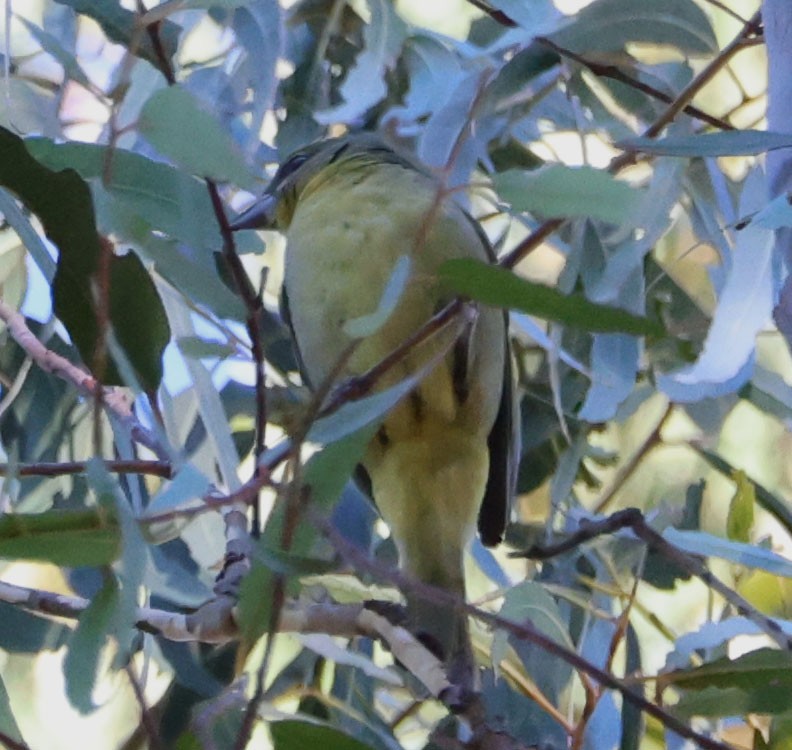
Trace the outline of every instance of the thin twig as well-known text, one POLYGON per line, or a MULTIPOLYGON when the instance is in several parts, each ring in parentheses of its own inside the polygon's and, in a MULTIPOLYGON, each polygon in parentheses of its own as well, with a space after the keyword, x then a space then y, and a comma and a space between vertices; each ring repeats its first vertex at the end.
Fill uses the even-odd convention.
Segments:
MULTIPOLYGON (((0 476, 31 477, 41 476, 50 477, 79 474, 87 472, 88 461, 65 461, 63 462, 46 462, 26 464, 0 464, 0 476)), ((156 476, 168 479, 172 478, 173 468, 171 462, 140 460, 107 460, 102 463, 107 472, 122 474, 140 474, 156 476)))
POLYGON ((587 674, 605 687, 619 692, 625 700, 658 720, 665 726, 684 738, 692 740, 706 750, 735 750, 731 745, 715 740, 697 732, 679 719, 648 699, 618 678, 593 664, 575 652, 537 630, 528 622, 516 623, 466 603, 463 599, 443 589, 420 582, 396 569, 388 567, 371 559, 367 554, 344 538, 327 520, 313 513, 311 519, 339 553, 357 570, 362 570, 397 586, 402 590, 469 615, 494 628, 502 629, 518 638, 534 644, 546 652, 559 658, 580 672, 587 674))
POLYGON ((0 319, 6 323, 9 332, 16 342, 34 361, 43 371, 53 374, 77 388, 84 395, 92 399, 100 389, 104 407, 127 428, 133 439, 150 450, 162 460, 170 459, 169 452, 152 432, 141 424, 133 412, 123 388, 105 388, 93 375, 78 367, 65 358, 46 347, 29 328, 23 315, 0 299, 0 319))
POLYGON ((662 443, 662 432, 673 412, 673 404, 669 403, 663 413, 657 424, 626 463, 621 466, 608 489, 602 495, 593 509, 594 514, 602 514, 610 504, 616 494, 624 485, 626 481, 630 478, 646 456, 656 447, 662 443))
MULTIPOLYGON (((535 37, 536 42, 552 50, 562 57, 570 59, 591 71, 594 75, 615 80, 669 105, 675 100, 672 96, 628 74, 615 65, 601 63, 587 58, 573 51, 563 47, 547 37, 535 37)), ((691 104, 686 104, 681 111, 691 117, 721 130, 736 130, 735 126, 723 119, 712 115, 691 104)))
POLYGON ((513 553, 509 556, 516 557, 543 560, 575 549, 585 542, 604 534, 611 534, 620 529, 629 528, 650 547, 656 550, 670 561, 699 578, 710 588, 714 590, 733 606, 738 613, 750 618, 754 622, 783 649, 792 651, 792 637, 786 634, 777 623, 760 612, 739 594, 724 584, 710 572, 699 558, 683 551, 667 541, 646 523, 641 512, 635 508, 627 508, 599 521, 589 521, 582 524, 580 530, 563 541, 553 545, 536 545, 523 552, 513 553))
POLYGON ((139 681, 137 676, 131 663, 127 663, 125 670, 136 699, 140 708, 140 714, 141 724, 147 738, 150 750, 164 750, 164 746, 156 720, 148 706, 143 688, 139 681))

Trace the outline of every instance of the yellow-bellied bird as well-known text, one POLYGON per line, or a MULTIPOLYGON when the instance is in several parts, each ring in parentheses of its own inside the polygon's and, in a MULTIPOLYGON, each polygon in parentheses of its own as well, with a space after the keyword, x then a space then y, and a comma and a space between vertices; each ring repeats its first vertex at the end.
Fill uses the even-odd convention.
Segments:
MULTIPOLYGON (((479 225, 453 200, 442 193, 440 183, 431 174, 369 133, 319 141, 293 154, 279 169, 264 196, 234 223, 233 228, 270 228, 284 232, 287 240, 284 291, 287 314, 306 381, 315 387, 327 378, 352 340, 344 323, 375 312, 396 265, 405 255, 410 259, 408 283, 386 323, 358 344, 341 377, 360 375, 381 362, 453 298, 438 285, 436 271, 447 258, 473 258, 493 262, 493 251, 479 225)), ((451 325, 410 350, 376 384, 380 391, 425 368, 430 371, 387 416, 361 461, 377 507, 390 528, 405 572, 424 582, 464 597, 463 553, 477 526, 483 543, 493 546, 501 540, 507 519, 514 480, 513 389, 506 314, 501 310, 482 307, 462 333, 451 325)), ((448 606, 407 592, 408 620, 413 629, 438 641, 453 679, 470 684, 473 664, 466 618, 448 606)))

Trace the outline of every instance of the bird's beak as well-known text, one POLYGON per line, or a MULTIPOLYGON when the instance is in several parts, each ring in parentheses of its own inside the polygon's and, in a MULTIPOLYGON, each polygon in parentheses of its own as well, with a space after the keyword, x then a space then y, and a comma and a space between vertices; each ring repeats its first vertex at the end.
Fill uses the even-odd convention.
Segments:
POLYGON ((231 222, 230 227, 233 231, 248 229, 264 229, 271 228, 275 225, 277 200, 275 196, 271 194, 265 194, 231 222))

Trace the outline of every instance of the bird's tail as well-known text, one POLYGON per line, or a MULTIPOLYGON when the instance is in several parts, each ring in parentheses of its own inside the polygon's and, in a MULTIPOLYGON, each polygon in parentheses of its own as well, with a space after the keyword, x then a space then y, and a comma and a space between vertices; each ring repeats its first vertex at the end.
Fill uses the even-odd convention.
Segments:
MULTIPOLYGON (((467 616, 460 608, 450 605, 444 596, 442 601, 430 596, 419 595, 417 591, 406 594, 407 606, 408 627, 422 642, 442 660, 451 683, 470 690, 475 689, 475 665, 467 616)), ((441 586, 444 590, 455 595, 461 605, 465 600, 464 581, 460 578, 456 584, 441 586)))

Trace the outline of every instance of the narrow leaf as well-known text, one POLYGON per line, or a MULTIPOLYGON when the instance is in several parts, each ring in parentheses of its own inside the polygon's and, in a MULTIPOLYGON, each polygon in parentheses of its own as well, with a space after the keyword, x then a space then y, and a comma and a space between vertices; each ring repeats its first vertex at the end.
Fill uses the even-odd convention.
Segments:
POLYGON ((736 490, 730 504, 727 519, 727 535, 731 540, 746 543, 750 541, 750 533, 754 520, 754 505, 756 501, 756 493, 753 485, 742 470, 736 470, 731 474, 736 486, 736 490))
POLYGON ((114 333, 145 391, 155 391, 161 382, 163 373, 162 357, 170 339, 170 328, 163 304, 151 277, 136 254, 131 251, 123 256, 113 256, 110 268, 110 315, 114 333))
POLYGON ((98 707, 93 703, 92 693, 96 683, 99 661, 104 643, 111 628, 119 601, 119 591, 115 579, 109 577, 102 588, 82 614, 77 627, 69 641, 63 665, 63 670, 66 683, 66 693, 71 704, 82 714, 88 714, 98 707))
POLYGON ((670 543, 689 553, 696 555, 716 557, 749 567, 761 569, 776 575, 792 578, 792 561, 770 551, 753 545, 726 540, 704 532, 688 531, 681 531, 668 527, 663 533, 663 537, 670 543))
POLYGON ((792 135, 758 130, 738 130, 687 136, 671 136, 659 139, 640 137, 626 139, 615 144, 621 149, 665 156, 698 157, 739 156, 758 154, 792 146, 792 135))
POLYGON ((120 532, 114 515, 102 507, 85 510, 53 510, 36 514, 7 514, 0 517, 0 558, 39 560, 70 567, 107 565, 117 559, 120 553, 120 532))
POLYGON ((332 727, 298 720, 274 721, 270 726, 274 750, 304 750, 308 748, 324 748, 328 750, 372 750, 370 746, 332 727))
POLYGON ((589 167, 569 167, 558 163, 535 170, 509 170, 493 177, 495 191, 517 211, 528 211, 548 218, 557 217, 589 217, 613 223, 626 222, 638 206, 641 198, 641 191, 611 176, 607 172, 589 167))
POLYGON ((735 659, 724 658, 687 670, 679 670, 664 674, 658 680, 664 686, 672 685, 690 690, 700 690, 710 687, 724 688, 735 687, 746 690, 769 684, 774 685, 777 689, 785 687, 792 689, 792 653, 770 648, 762 648, 747 653, 735 659))
POLYGON ((577 294, 565 295, 553 288, 523 279, 509 270, 470 259, 455 259, 444 262, 440 270, 440 280, 454 292, 486 304, 515 310, 592 332, 617 332, 638 335, 663 335, 663 329, 658 323, 614 307, 594 303, 577 294))
POLYGON ((563 47, 586 53, 623 50, 631 42, 645 42, 652 45, 665 44, 675 47, 683 52, 695 54, 713 54, 718 50, 717 42, 707 16, 692 0, 664 0, 660 2, 648 2, 644 0, 601 0, 590 4, 578 13, 572 22, 552 36, 553 41, 563 47))

